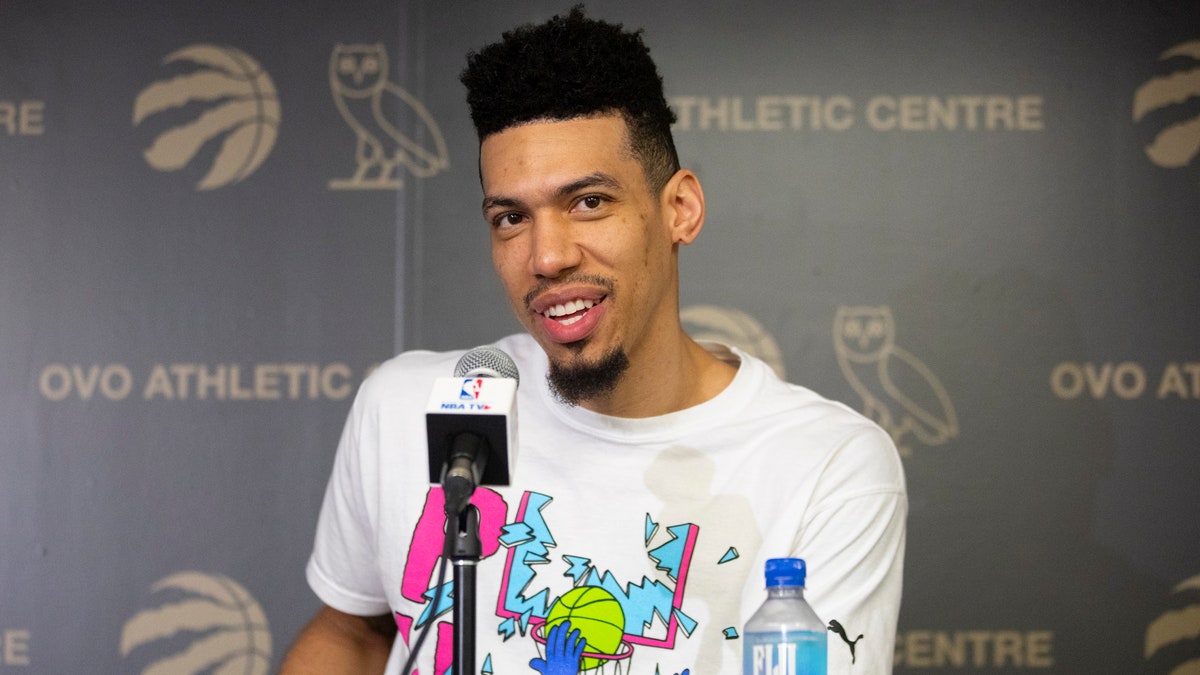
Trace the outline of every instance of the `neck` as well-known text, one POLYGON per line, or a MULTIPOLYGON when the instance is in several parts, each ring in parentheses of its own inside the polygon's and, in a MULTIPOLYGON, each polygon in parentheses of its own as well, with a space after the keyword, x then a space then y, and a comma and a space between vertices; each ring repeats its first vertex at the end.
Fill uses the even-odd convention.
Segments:
POLYGON ((643 355, 631 355, 631 364, 615 388, 608 394, 580 402, 580 407, 605 415, 630 418, 644 418, 662 415, 689 408, 714 398, 730 384, 736 374, 737 367, 717 359, 680 329, 673 346, 651 357, 643 355))

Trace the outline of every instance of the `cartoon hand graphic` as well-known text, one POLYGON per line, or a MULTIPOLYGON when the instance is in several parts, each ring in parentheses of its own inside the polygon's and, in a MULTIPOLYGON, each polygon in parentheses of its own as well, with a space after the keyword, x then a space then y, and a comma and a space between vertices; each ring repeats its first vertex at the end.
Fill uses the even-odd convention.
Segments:
POLYGON ((570 621, 565 621, 551 628, 546 641, 546 659, 537 658, 530 660, 530 667, 545 675, 576 675, 579 669, 580 659, 586 643, 580 636, 579 630, 570 630, 570 621))

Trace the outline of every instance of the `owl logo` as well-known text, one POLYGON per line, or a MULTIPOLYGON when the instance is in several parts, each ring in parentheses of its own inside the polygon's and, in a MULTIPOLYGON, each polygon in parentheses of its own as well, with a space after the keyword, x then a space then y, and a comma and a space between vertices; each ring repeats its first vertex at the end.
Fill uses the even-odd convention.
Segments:
POLYGON ((839 307, 834 322, 834 343, 838 363, 849 384, 863 399, 863 413, 875 421, 887 431, 903 456, 910 456, 913 450, 904 444, 905 437, 909 435, 927 446, 939 445, 958 435, 958 425, 954 409, 944 387, 931 370, 915 356, 895 344, 894 320, 889 306, 875 307, 839 307))
POLYGON ((336 190, 363 189, 402 189, 401 166, 419 178, 432 176, 449 167, 448 155, 443 135, 429 111, 408 92, 388 80, 388 57, 383 44, 337 44, 332 52, 329 75, 332 95, 340 114, 356 135, 355 172, 350 178, 330 180, 329 188, 336 190))

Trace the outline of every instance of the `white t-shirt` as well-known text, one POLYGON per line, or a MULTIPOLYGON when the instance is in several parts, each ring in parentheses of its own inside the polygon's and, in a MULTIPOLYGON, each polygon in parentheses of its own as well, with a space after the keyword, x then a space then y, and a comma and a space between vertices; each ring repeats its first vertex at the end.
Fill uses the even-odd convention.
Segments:
MULTIPOLYGON (((705 345, 719 357, 740 365, 732 383, 715 398, 694 407, 654 418, 615 418, 558 403, 545 381, 546 356, 528 335, 516 335, 495 344, 514 358, 522 377, 517 402, 518 445, 510 488, 479 487, 472 500, 481 513, 482 559, 477 569, 476 671, 498 675, 563 673, 554 646, 547 655, 543 623, 565 614, 599 652, 621 659, 583 659, 585 671, 650 675, 735 675, 741 672, 741 627, 765 598, 763 568, 768 557, 802 557, 808 564, 807 598, 823 621, 837 620, 856 643, 853 665, 849 645, 829 631, 829 673, 890 673, 901 587, 907 505, 902 465, 888 434, 849 408, 782 381, 760 360, 721 345, 705 345)), ((423 413, 434 379, 451 375, 461 353, 406 352, 384 364, 364 382, 345 426, 321 513, 306 578, 317 595, 332 608, 358 615, 394 614, 400 629, 386 672, 397 675, 433 605, 444 522, 440 487, 430 488, 423 413)), ((417 665, 421 675, 448 673, 452 655, 451 606, 444 598, 417 665)))

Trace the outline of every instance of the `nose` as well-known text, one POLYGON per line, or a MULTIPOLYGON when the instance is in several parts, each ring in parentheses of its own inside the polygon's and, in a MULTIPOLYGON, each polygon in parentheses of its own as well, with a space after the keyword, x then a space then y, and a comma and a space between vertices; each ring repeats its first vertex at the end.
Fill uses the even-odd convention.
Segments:
POLYGON ((580 263, 582 255, 581 250, 575 238, 574 225, 567 218, 540 218, 534 222, 531 230, 530 267, 534 275, 546 278, 555 278, 577 267, 580 263))

